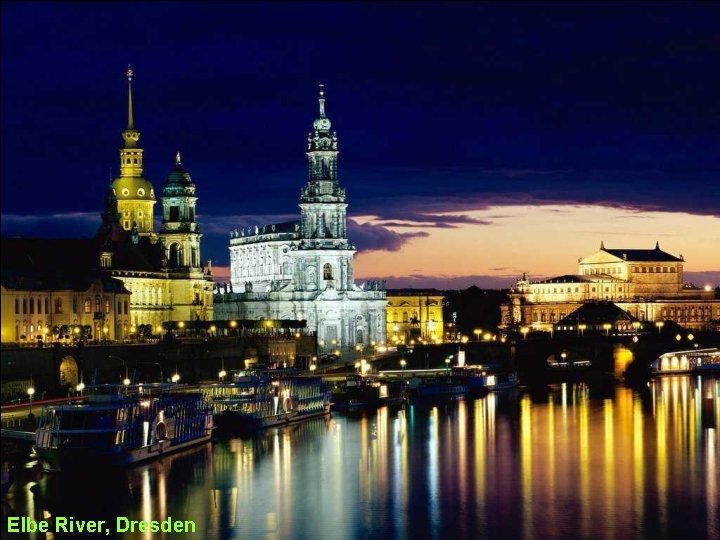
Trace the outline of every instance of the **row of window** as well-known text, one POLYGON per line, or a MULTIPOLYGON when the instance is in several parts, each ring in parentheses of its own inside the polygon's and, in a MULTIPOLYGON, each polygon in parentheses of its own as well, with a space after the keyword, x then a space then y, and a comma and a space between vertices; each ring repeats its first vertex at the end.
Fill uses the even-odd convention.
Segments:
POLYGON ((668 267, 664 266, 632 266, 632 273, 676 273, 677 271, 676 267, 672 266, 668 267))
MULTIPOLYGON (((50 314, 50 298, 48 297, 43 298, 23 298, 22 300, 18 298, 15 299, 14 310, 15 314, 20 314, 22 309, 22 314, 35 314, 37 309, 37 314, 50 314)), ((54 313, 62 313, 62 302, 60 298, 56 298, 54 301, 54 313)))
MULTIPOLYGON (((22 299, 16 298, 14 306, 15 310, 15 314, 35 314, 37 309, 37 314, 49 314, 50 300, 49 296, 43 299, 39 298, 26 298, 22 299)), ((84 313, 102 312, 109 313, 111 308, 110 299, 105 297, 96 296, 94 300, 94 312, 93 309, 93 299, 89 297, 84 298, 83 307, 84 313)), ((63 303, 62 298, 56 298, 53 300, 54 314, 63 314, 63 303)), ((128 301, 118 301, 116 314, 128 314, 128 301)), ((78 313, 78 297, 72 297, 72 313, 78 313)))
MULTIPOLYGON (((393 311, 391 314, 391 319, 393 320, 387 322, 393 322, 397 323, 401 322, 406 323, 413 321, 419 321, 418 312, 414 311, 411 316, 407 311, 403 311, 401 315, 399 311, 393 311), (400 319, 402 314, 402 322, 400 319)), ((435 313, 431 312, 429 316, 430 316, 430 322, 435 322, 435 313)))
POLYGON ((621 268, 617 267, 611 267, 609 268, 594 268, 586 269, 588 268, 583 269, 583 275, 599 275, 618 274, 622 274, 621 268))
MULTIPOLYGON (((569 293, 573 293, 573 287, 567 287, 567 289, 562 287, 560 288, 551 288, 545 288, 535 291, 536 294, 546 294, 569 293)), ((579 293, 579 287, 574 287, 574 293, 579 293)), ((610 287, 605 287, 605 293, 610 292, 610 287)), ((617 288, 618 293, 623 291, 622 286, 617 288)), ((591 287, 591 292, 596 292, 596 287, 591 287)), ((603 287, 600 287, 601 292, 603 287)))

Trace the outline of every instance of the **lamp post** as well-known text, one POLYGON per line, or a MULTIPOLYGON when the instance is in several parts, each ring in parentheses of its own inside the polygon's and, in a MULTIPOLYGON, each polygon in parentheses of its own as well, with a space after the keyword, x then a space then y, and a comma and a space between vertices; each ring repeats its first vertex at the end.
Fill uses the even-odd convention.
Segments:
POLYGON ((527 339, 527 335, 529 332, 529 328, 526 326, 524 326, 520 328, 520 331, 523 336, 523 339, 527 339))
POLYGON ((30 414, 32 414, 33 407, 32 405, 33 401, 33 397, 35 393, 35 389, 32 385, 27 389, 27 393, 29 397, 30 405, 30 414))
POLYGON ((476 341, 480 341, 480 336, 483 332, 481 328, 477 328, 473 330, 473 332, 476 336, 476 341))
POLYGON ((446 370, 449 374, 451 359, 449 357, 445 359, 446 369, 446 370))
POLYGON ((606 335, 609 335, 609 332, 612 326, 610 323, 604 323, 602 326, 602 328, 606 331, 606 335))
POLYGON ((664 322, 662 321, 658 321, 655 323, 658 330, 659 335, 660 334, 664 326, 664 322))
POLYGON ((224 357, 221 357, 221 369, 218 374, 218 376, 221 382, 224 381, 224 377, 228 374, 227 373, 224 367, 224 357))

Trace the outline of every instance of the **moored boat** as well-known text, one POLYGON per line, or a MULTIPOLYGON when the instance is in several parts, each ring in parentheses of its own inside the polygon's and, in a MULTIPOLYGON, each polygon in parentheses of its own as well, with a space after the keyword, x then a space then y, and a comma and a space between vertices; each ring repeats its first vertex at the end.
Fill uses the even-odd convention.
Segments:
POLYGON ((469 393, 470 389, 466 382, 452 376, 431 376, 433 377, 414 378, 409 381, 408 387, 410 395, 416 397, 431 397, 454 396, 461 395, 469 393))
POLYGON ((650 369, 651 373, 655 375, 665 375, 687 373, 720 371, 720 349, 716 348, 707 348, 705 349, 698 349, 668 352, 661 355, 651 364, 650 369))
POLYGON ((514 388, 518 386, 520 381, 516 372, 497 365, 487 364, 489 365, 472 365, 452 368, 454 375, 465 381, 471 391, 500 391, 514 388))
POLYGON ((331 387, 333 408, 340 408, 344 409, 366 407, 377 407, 405 400, 404 391, 406 386, 404 381, 392 381, 380 380, 376 378, 356 375, 347 377, 343 380, 335 382, 331 387))
POLYGON ((330 414, 331 394, 329 389, 320 377, 306 377, 268 370, 269 371, 238 371, 234 372, 232 381, 202 386, 203 391, 213 406, 215 413, 215 421, 218 427, 226 431, 251 431, 298 421, 314 417, 330 414))
POLYGON ((212 408, 199 392, 181 392, 177 385, 156 384, 127 386, 107 385, 88 387, 89 399, 80 403, 44 407, 38 423, 34 452, 43 468, 50 471, 79 470, 92 470, 99 467, 128 465, 153 458, 210 440, 213 428, 212 408))

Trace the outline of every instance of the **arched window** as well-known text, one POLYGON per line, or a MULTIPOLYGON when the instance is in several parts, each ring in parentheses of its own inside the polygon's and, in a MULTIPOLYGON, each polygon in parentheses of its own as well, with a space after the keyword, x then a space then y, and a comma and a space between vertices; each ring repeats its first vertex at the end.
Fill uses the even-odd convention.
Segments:
POLYGON ((175 268, 180 266, 180 251, 179 246, 176 242, 170 245, 168 257, 168 266, 175 268))
POLYGON ((101 298, 98 296, 96 296, 95 299, 95 313, 100 313, 101 311, 101 298))
POLYGON ((92 309, 91 299, 89 298, 85 298, 84 303, 84 313, 91 313, 92 309))
POLYGON ((332 272, 332 268, 331 264, 327 263, 323 265, 323 276, 324 280, 332 280, 333 278, 332 272))

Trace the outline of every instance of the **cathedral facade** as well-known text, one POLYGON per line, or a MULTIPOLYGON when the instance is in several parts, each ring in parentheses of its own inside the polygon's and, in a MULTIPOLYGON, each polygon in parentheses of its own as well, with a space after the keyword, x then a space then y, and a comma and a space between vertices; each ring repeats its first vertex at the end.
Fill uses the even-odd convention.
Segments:
POLYGON ((300 220, 232 231, 230 241, 231 293, 215 296, 215 318, 219 320, 252 319, 306 320, 310 330, 316 331, 320 345, 329 348, 344 348, 385 342, 385 317, 386 297, 383 284, 378 282, 365 283, 361 288, 353 279, 353 259, 356 249, 347 236, 346 216, 347 206, 345 189, 338 183, 338 139, 325 112, 325 94, 321 84, 319 98, 319 114, 307 139, 308 179, 300 194, 300 220))
POLYGON ((510 302, 501 307, 501 319, 503 326, 520 325, 536 330, 552 330, 554 325, 588 302, 612 302, 637 320, 658 323, 671 320, 687 328, 716 328, 720 322, 720 301, 714 299, 714 291, 699 288, 684 282, 683 275, 684 258, 663 251, 657 242, 654 249, 607 249, 602 242, 599 251, 578 260, 578 273, 559 276, 537 281, 530 281, 525 274, 509 292, 510 302))

